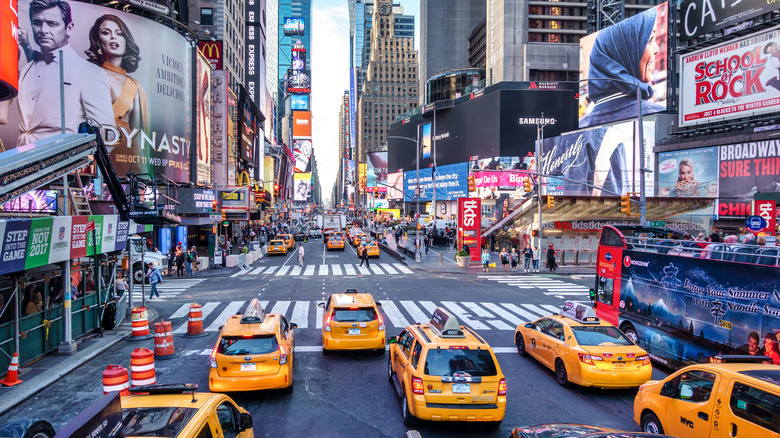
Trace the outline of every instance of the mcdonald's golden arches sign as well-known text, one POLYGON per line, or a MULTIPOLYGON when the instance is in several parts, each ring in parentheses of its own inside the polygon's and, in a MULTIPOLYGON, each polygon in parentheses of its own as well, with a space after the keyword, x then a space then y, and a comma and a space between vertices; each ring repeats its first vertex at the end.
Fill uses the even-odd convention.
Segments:
POLYGON ((223 69, 222 57, 223 55, 223 41, 199 41, 198 46, 200 51, 208 60, 214 69, 223 69))

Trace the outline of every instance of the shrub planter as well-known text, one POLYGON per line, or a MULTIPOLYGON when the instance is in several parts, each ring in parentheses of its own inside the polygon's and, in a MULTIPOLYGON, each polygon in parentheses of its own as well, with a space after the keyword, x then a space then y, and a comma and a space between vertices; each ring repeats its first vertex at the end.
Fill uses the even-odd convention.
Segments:
POLYGON ((471 257, 469 256, 456 256, 456 261, 459 267, 464 268, 469 268, 470 264, 471 257))

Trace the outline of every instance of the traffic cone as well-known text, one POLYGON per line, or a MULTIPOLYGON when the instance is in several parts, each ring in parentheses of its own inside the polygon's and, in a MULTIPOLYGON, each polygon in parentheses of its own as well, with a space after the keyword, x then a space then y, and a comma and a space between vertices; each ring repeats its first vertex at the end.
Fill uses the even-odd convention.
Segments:
POLYGON ((8 372, 5 379, 0 381, 4 385, 9 386, 13 386, 24 382, 18 379, 18 353, 14 353, 13 357, 8 369, 8 372))

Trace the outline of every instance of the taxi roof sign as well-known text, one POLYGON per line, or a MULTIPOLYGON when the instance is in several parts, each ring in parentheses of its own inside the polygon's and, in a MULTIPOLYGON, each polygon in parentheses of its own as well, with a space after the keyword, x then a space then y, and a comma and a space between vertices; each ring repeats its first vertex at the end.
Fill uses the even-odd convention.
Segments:
POLYGON ((461 329, 460 324, 456 316, 439 306, 433 313, 429 326, 438 336, 445 338, 461 338, 465 336, 461 329))
POLYGON ((596 316, 594 309, 581 303, 570 301, 566 301, 562 309, 561 315, 568 317, 584 324, 597 324, 601 322, 596 316))
POLYGON ((250 324, 263 323, 265 316, 265 310, 261 306, 259 301, 257 298, 253 298, 249 303, 241 319, 241 324, 250 324))

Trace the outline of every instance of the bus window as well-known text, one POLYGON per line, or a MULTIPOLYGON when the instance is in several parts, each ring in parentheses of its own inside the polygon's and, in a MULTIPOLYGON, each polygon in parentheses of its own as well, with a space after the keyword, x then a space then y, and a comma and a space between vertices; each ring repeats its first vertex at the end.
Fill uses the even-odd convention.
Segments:
POLYGON ((597 297, 597 301, 608 305, 612 306, 613 298, 613 287, 614 281, 612 278, 608 278, 600 277, 598 282, 597 297))
POLYGON ((624 247, 623 240, 619 234, 610 228, 604 228, 600 240, 599 245, 603 246, 624 247))

